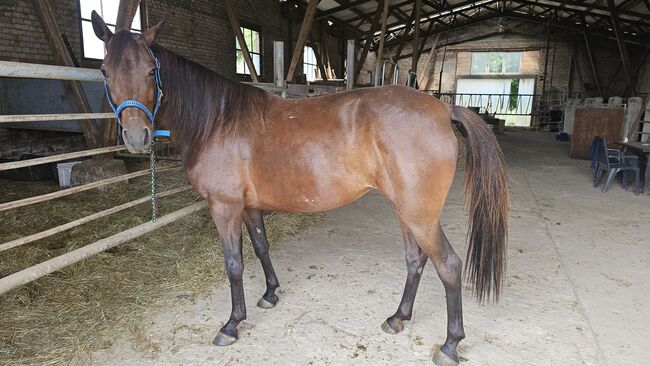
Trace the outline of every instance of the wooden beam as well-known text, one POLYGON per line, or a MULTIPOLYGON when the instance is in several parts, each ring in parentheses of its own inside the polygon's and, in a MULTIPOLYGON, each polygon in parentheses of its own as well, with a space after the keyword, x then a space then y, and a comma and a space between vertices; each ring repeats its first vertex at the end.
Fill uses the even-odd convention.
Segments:
POLYGON ((120 0, 118 10, 116 24, 116 29, 128 30, 130 29, 135 15, 140 4, 140 0, 120 0))
POLYGON ((317 64, 317 66, 321 75, 322 80, 328 80, 327 74, 323 62, 321 58, 321 54, 318 48, 318 44, 315 42, 310 42, 309 41, 308 46, 312 48, 313 51, 316 58, 317 64))
POLYGON ((415 26, 413 48, 413 53, 411 71, 417 74, 418 64, 420 53, 419 54, 420 31, 421 23, 420 25, 421 17, 421 0, 416 0, 414 12, 415 16, 415 26))
POLYGON ((328 10, 320 12, 320 13, 317 18, 313 20, 318 20, 323 19, 331 15, 339 12, 345 10, 356 7, 356 6, 364 4, 375 0, 357 0, 355 1, 351 1, 346 4, 343 4, 337 7, 332 8, 328 10))
POLYGON ((227 15, 229 19, 233 33, 234 33, 239 44, 246 64, 249 70, 250 75, 253 82, 259 82, 256 69, 251 57, 248 47, 241 31, 241 27, 231 0, 224 0, 224 4, 226 8, 227 15))
POLYGON ((364 46, 358 60, 356 64, 355 74, 354 79, 355 83, 358 82, 358 78, 362 69, 368 54, 370 46, 374 38, 373 34, 378 28, 381 14, 380 7, 381 3, 378 3, 376 8, 371 27, 372 32, 366 36, 364 46))
POLYGON ((314 17, 316 13, 319 0, 310 0, 304 17, 296 44, 293 53, 286 80, 293 83, 298 64, 303 54, 304 48, 310 33, 314 17))
POLYGON ((418 83, 423 90, 428 90, 431 81, 431 77, 435 71, 436 51, 437 45, 441 34, 438 33, 432 45, 431 50, 424 65, 425 69, 418 83))
POLYGON ((383 56, 387 23, 389 10, 390 0, 384 0, 383 13, 382 12, 381 24, 380 41, 379 46, 377 51, 377 55, 375 73, 375 86, 380 86, 383 76, 381 72, 383 60, 383 56))
POLYGON ((586 28, 583 34, 587 53, 594 78, 599 94, 599 96, 603 96, 603 91, 600 84, 599 78, 599 74, 597 69, 597 65, 594 59, 592 49, 591 49, 589 37, 586 28))
MULTIPOLYGON (((53 55, 55 64, 73 67, 74 63, 66 48, 52 11, 47 0, 33 0, 32 2, 53 55)), ((91 113, 92 111, 79 81, 64 81, 66 88, 71 94, 73 103, 78 111, 82 113, 91 113)), ((96 147, 100 146, 98 126, 94 120, 81 120, 80 125, 85 141, 89 147, 96 147)))
POLYGON ((618 46, 619 52, 621 58, 623 70, 627 83, 632 92, 633 97, 637 95, 636 86, 636 78, 633 79, 630 74, 630 65, 629 61, 627 48, 624 39, 624 35, 621 30, 619 18, 618 13, 615 2, 612 0, 608 0, 608 3, 611 15, 611 22, 615 33, 618 46))

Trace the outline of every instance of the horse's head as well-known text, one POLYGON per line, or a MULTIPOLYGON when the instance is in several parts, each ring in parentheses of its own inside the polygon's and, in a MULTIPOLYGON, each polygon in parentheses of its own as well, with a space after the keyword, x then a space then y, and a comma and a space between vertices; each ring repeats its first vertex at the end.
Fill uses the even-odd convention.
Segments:
POLYGON ((92 16, 93 29, 97 37, 104 41, 108 50, 101 68, 106 80, 106 89, 109 100, 122 126, 122 137, 130 153, 146 153, 150 151, 152 142, 153 118, 160 102, 159 97, 161 95, 157 61, 150 49, 158 34, 161 23, 147 30, 141 34, 132 33, 127 30, 119 30, 114 34, 99 15, 93 11, 92 16))

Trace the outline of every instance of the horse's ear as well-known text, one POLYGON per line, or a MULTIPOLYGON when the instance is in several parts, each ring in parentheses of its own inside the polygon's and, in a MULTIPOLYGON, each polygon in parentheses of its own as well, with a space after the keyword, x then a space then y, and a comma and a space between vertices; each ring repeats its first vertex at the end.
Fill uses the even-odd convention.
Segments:
POLYGON ((91 16, 92 24, 95 35, 106 43, 108 43, 113 36, 113 32, 108 28, 106 24, 102 18, 97 12, 93 10, 91 16))
POLYGON ((163 24, 164 20, 163 20, 156 24, 155 26, 151 27, 144 32, 143 35, 145 42, 148 46, 150 46, 157 40, 159 32, 160 32, 162 24, 163 24))

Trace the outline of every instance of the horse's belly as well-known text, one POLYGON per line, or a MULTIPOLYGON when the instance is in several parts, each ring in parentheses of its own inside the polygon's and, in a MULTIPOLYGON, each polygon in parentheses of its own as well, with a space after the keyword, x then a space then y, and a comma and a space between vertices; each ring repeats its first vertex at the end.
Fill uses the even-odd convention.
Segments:
POLYGON ((373 188, 371 185, 354 180, 347 182, 326 182, 322 181, 307 182, 291 181, 285 181, 281 183, 269 184, 262 186, 258 185, 254 194, 247 196, 247 206, 252 208, 288 212, 317 212, 330 210, 351 203, 373 188))

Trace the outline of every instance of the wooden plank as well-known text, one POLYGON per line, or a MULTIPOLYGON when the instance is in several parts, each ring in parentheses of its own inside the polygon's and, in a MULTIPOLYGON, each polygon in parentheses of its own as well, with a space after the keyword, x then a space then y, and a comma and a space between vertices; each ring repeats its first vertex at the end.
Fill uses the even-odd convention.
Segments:
POLYGON ((241 31, 241 27, 231 0, 224 0, 226 10, 231 26, 232 30, 236 37, 239 44, 246 64, 249 70, 250 75, 253 82, 259 82, 257 74, 257 71, 250 55, 250 53, 241 31))
POLYGON ((118 10, 116 24, 116 29, 130 30, 136 12, 140 4, 140 0, 120 0, 118 10))
MULTIPOLYGON (((0 212, 33 204, 44 202, 76 193, 104 186, 134 178, 150 174, 150 170, 146 169, 128 174, 102 180, 50 193, 0 204, 0 212)), ((156 169, 157 173, 181 169, 181 167, 171 167, 167 168, 162 168, 156 169)))
MULTIPOLYGON (((68 52, 56 22, 55 18, 47 0, 32 0, 33 5, 42 27, 53 55, 55 63, 59 65, 70 66, 74 66, 74 63, 68 52)), ((66 89, 70 91, 72 97, 71 99, 77 110, 83 113, 91 113, 92 111, 80 83, 76 81, 65 81, 66 89)), ((90 147, 97 147, 101 145, 100 136, 100 132, 94 120, 82 120, 80 124, 83 135, 86 142, 90 147)))
POLYGON ((100 253, 171 223, 183 217, 204 209, 207 205, 207 201, 202 201, 161 217, 154 222, 150 221, 80 248, 25 269, 0 279, 0 294, 4 293, 52 273, 65 267, 100 253))
POLYGON ((47 121, 63 121, 74 120, 97 119, 112 119, 115 117, 114 113, 79 113, 75 114, 46 114, 24 115, 0 115, 0 123, 17 123, 24 122, 47 121))
POLYGON ((588 152, 594 137, 599 136, 603 137, 609 146, 616 142, 620 141, 625 115, 625 110, 622 108, 576 108, 575 113, 575 119, 571 138, 570 151, 571 158, 585 159, 589 159, 588 152))
POLYGON ((310 0, 304 17, 296 44, 293 53, 286 80, 293 83, 299 61, 302 57, 305 45, 309 36, 314 17, 316 13, 319 0, 310 0))
POLYGON ((383 11, 381 19, 381 24, 380 41, 379 46, 377 51, 377 55, 375 71, 375 86, 378 86, 382 84, 383 75, 381 71, 383 62, 383 56, 385 40, 390 0, 384 0, 383 11))
POLYGON ((84 157, 104 154, 119 151, 126 150, 125 145, 121 145, 117 146, 113 146, 80 151, 70 153, 58 154, 45 157, 0 164, 0 171, 8 170, 44 164, 54 162, 84 157))
MULTIPOLYGON (((136 200, 135 200, 98 212, 50 229, 7 242, 0 245, 0 252, 26 244, 66 231, 97 219, 105 217, 112 214, 147 202, 151 200, 151 196, 149 195, 136 200)), ((178 188, 158 193, 155 197, 160 198, 185 191, 189 190, 193 187, 188 185, 183 187, 178 188)))

